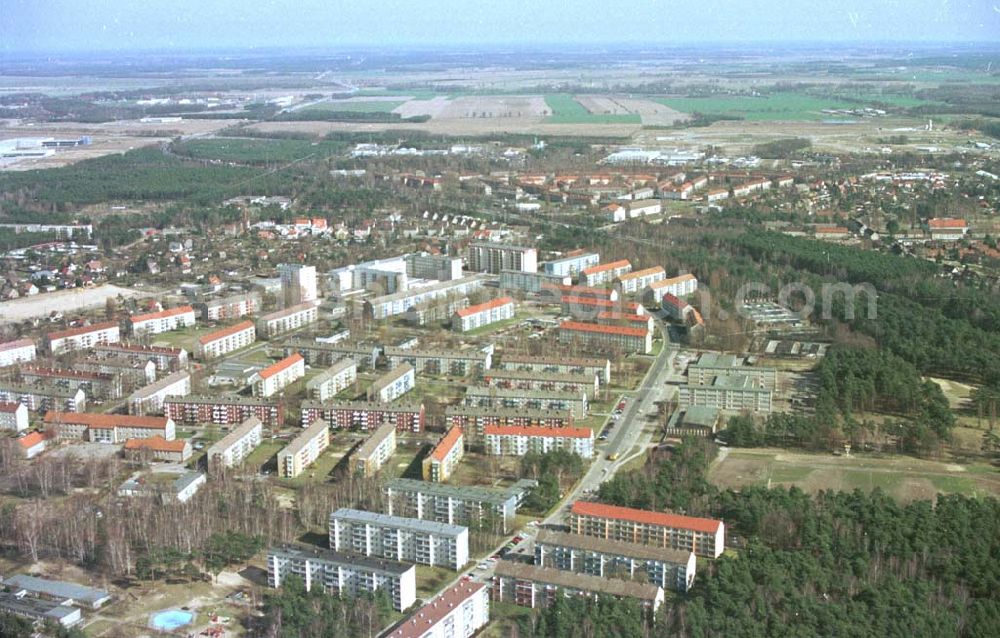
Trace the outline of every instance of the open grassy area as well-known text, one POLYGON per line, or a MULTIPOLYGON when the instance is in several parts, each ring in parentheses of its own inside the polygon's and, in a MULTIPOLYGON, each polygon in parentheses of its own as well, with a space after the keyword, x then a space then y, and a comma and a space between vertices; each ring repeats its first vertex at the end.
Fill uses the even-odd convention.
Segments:
POLYGON ((273 459, 280 450, 284 447, 285 443, 281 441, 264 441, 249 455, 245 461, 246 467, 252 467, 259 468, 263 466, 273 459))
POLYGON ((923 498, 931 498, 941 493, 954 493, 966 495, 1000 495, 1000 472, 985 465, 962 465, 903 456, 839 456, 794 452, 771 449, 731 449, 724 458, 713 463, 709 476, 710 481, 720 487, 737 489, 746 485, 796 486, 808 492, 817 492, 824 489, 845 490, 861 489, 867 491, 879 488, 902 502, 923 498))
POLYGON ((442 588, 456 577, 457 573, 454 571, 443 567, 423 565, 416 565, 417 595, 426 599, 430 598, 437 594, 442 588))
POLYGON ((343 150, 344 143, 326 141, 314 142, 309 140, 287 139, 213 138, 187 141, 175 147, 176 153, 200 159, 214 159, 230 162, 286 162, 310 156, 321 158, 337 154, 343 150))
POLYGON ((655 98, 657 102, 684 113, 699 113, 709 116, 731 116, 756 121, 803 120, 808 121, 830 119, 835 117, 821 112, 825 109, 856 108, 863 105, 854 102, 814 97, 795 93, 780 93, 768 97, 724 96, 688 98, 655 98))
POLYGON ((567 94, 546 94, 545 99, 546 105, 552 110, 552 114, 545 121, 549 123, 570 124, 641 124, 641 116, 637 114, 592 114, 571 95, 567 94))
POLYGON ((405 103, 405 100, 376 100, 366 101, 344 100, 336 100, 316 103, 308 106, 301 109, 301 111, 330 112, 389 113, 399 106, 405 103))

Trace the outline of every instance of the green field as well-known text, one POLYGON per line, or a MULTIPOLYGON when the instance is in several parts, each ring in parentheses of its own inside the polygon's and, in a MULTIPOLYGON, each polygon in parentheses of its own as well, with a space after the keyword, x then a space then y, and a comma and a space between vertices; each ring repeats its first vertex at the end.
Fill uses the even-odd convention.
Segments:
POLYGON ((546 119, 546 123, 567 124, 641 124, 641 116, 637 114, 623 114, 619 115, 603 114, 593 114, 586 110, 571 94, 549 94, 544 96, 547 105, 554 113, 546 119))
POLYGON ((863 105, 858 103, 791 93, 783 93, 765 97, 729 96, 686 98, 654 98, 655 101, 681 112, 688 113, 698 113, 708 116, 731 116, 753 121, 770 121, 793 120, 807 121, 829 119, 833 116, 822 113, 822 109, 856 108, 863 105))
POLYGON ((230 162, 263 162, 272 161, 287 162, 311 156, 319 158, 335 155, 341 152, 345 147, 344 143, 326 141, 314 142, 308 140, 286 139, 215 138, 192 140, 176 145, 175 150, 178 154, 199 159, 213 159, 230 162))
POLYGON ((406 102, 403 100, 386 100, 356 101, 336 100, 332 101, 321 102, 304 107, 301 111, 344 112, 375 113, 387 113, 392 111, 399 106, 406 102))

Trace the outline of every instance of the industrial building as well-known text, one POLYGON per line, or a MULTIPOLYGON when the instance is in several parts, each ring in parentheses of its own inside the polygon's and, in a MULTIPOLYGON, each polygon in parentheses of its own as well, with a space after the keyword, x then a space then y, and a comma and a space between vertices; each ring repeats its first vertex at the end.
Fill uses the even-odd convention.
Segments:
POLYGON ((435 566, 443 566, 457 571, 462 569, 469 559, 469 531, 467 527, 413 518, 407 518, 347 508, 340 508, 329 515, 329 548, 339 551, 348 551, 368 556, 435 566))

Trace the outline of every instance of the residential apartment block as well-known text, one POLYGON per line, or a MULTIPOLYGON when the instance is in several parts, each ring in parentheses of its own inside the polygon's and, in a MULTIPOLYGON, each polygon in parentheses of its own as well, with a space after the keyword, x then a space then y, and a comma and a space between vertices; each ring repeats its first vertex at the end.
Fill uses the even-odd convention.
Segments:
POLYGON ((422 607, 400 624, 384 638, 466 638, 475 634, 490 622, 488 589, 484 583, 462 582, 442 592, 437 598, 422 607))
POLYGON ((8 342, 0 343, 0 367, 33 361, 36 357, 36 347, 33 340, 26 338, 8 342))
POLYGON ((251 416, 245 420, 221 439, 208 448, 206 455, 209 468, 218 467, 232 467, 240 464, 255 449, 261 444, 263 424, 259 418, 251 416))
POLYGON ((678 403, 681 408, 696 407, 703 407, 732 412, 742 412, 746 411, 768 413, 773 410, 772 391, 761 387, 758 378, 746 375, 719 375, 712 378, 710 383, 703 385, 689 383, 678 388, 678 403))
POLYGON ((571 532, 615 541, 621 541, 677 550, 689 550, 700 556, 716 558, 723 553, 725 545, 725 527, 723 521, 621 507, 590 502, 576 501, 571 507, 569 525, 571 532))
POLYGON ((261 370, 251 378, 254 397, 270 397, 276 394, 305 375, 305 365, 303 357, 299 354, 295 353, 261 370))
POLYGON ((170 396, 187 396, 191 390, 191 376, 189 372, 183 370, 171 374, 156 382, 139 389, 130 396, 128 400, 130 414, 138 415, 159 414, 163 413, 163 401, 170 396))
POLYGON ((528 272, 537 272, 537 252, 536 248, 489 242, 472 242, 468 250, 468 270, 476 272, 485 272, 493 274, 499 274, 504 270, 512 270, 528 272))
POLYGON ((461 428, 453 425, 439 441, 423 461, 422 474, 424 480, 432 482, 444 482, 449 479, 455 468, 464 456, 464 437, 461 428))
POLYGON ((499 426, 519 426, 524 427, 533 426, 551 428, 570 426, 573 422, 573 417, 569 411, 534 409, 483 408, 456 405, 446 407, 445 416, 447 426, 460 426, 468 443, 484 441, 485 427, 490 425, 499 426))
POLYGON ((0 430, 17 433, 19 433, 27 429, 29 425, 29 411, 25 404, 18 402, 0 402, 0 430))
POLYGON ((529 370, 538 372, 572 374, 597 374, 601 383, 610 384, 611 368, 610 358, 549 358, 525 355, 510 354, 504 353, 494 365, 495 369, 510 370, 529 370))
POLYGON ((587 392, 568 392, 496 388, 485 386, 467 386, 463 403, 467 406, 475 407, 560 410, 569 410, 574 418, 581 419, 587 416, 589 408, 587 392))
POLYGON ((164 414, 177 422, 186 424, 209 423, 220 425, 232 425, 240 423, 252 416, 258 417, 267 427, 280 427, 284 424, 285 408, 283 401, 272 401, 236 395, 216 395, 208 396, 190 395, 185 397, 167 397, 164 401, 164 414))
POLYGON ((571 255, 554 260, 547 261, 542 263, 542 268, 545 273, 555 275, 575 277, 582 271, 589 268, 597 266, 600 262, 600 255, 597 253, 588 253, 584 253, 571 255))
POLYGON ((138 337, 145 335, 158 334, 195 325, 196 320, 194 309, 190 306, 182 306, 156 312, 134 315, 129 320, 132 335, 138 337))
POLYGON ((447 297, 442 299, 425 302, 409 307, 404 314, 404 321, 411 326, 427 326, 451 321, 452 317, 456 312, 469 306, 469 301, 467 297, 447 297))
POLYGON ((466 332, 480 328, 502 321, 514 318, 514 300, 510 297, 501 297, 484 303, 475 305, 456 312, 452 321, 452 329, 459 332, 466 332))
POLYGON ((613 281, 614 286, 622 295, 633 294, 637 293, 654 283, 661 280, 666 279, 665 271, 661 266, 657 266, 641 270, 633 271, 616 277, 613 281))
POLYGON ((105 344, 94 347, 94 355, 116 355, 129 358, 135 362, 143 365, 150 361, 154 362, 157 372, 173 372, 187 367, 188 361, 188 354, 183 348, 178 348, 151 346, 122 342, 123 343, 105 344))
POLYGON ((162 436, 157 435, 149 438, 132 438, 125 440, 123 449, 127 457, 136 458, 142 458, 147 455, 154 460, 175 463, 186 463, 192 455, 192 447, 188 439, 165 440, 162 436))
POLYGON ((281 282, 282 298, 284 305, 289 306, 313 302, 318 298, 317 287, 317 272, 315 267, 299 264, 279 264, 278 271, 281 282))
POLYGON ((675 550, 622 541, 614 541, 588 536, 543 530, 539 530, 534 542, 534 565, 606 578, 620 578, 633 581, 638 577, 659 587, 676 591, 688 591, 694 582, 696 566, 696 556, 691 550, 675 550))
POLYGON ((636 599, 646 608, 655 612, 664 600, 664 590, 652 584, 608 578, 503 560, 496 564, 491 592, 493 601, 506 602, 530 608, 543 608, 550 605, 560 596, 584 596, 596 599, 607 597, 636 599))
POLYGON ((48 381, 18 384, 4 381, 0 381, 0 401, 10 403, 22 403, 30 412, 41 413, 51 410, 59 410, 71 412, 81 412, 86 409, 87 401, 86 393, 80 388, 67 388, 48 381))
POLYGON ((79 440, 103 443, 122 443, 128 439, 141 439, 159 436, 168 441, 175 440, 175 422, 168 417, 143 416, 66 412, 52 411, 45 413, 44 422, 47 429, 54 432, 59 440, 79 440))
POLYGON ((594 450, 593 430, 588 427, 560 427, 554 428, 539 426, 509 426, 489 425, 484 427, 484 438, 486 454, 493 455, 523 456, 529 452, 544 453, 559 449, 577 454, 586 460, 592 458, 594 450))
POLYGON ((356 474, 366 477, 373 477, 378 471, 391 457, 396 449, 396 425, 390 422, 386 422, 377 428, 352 455, 352 465, 356 474))
POLYGON ((380 347, 373 344, 350 341, 342 341, 334 343, 326 343, 298 338, 291 338, 283 342, 284 356, 297 352, 303 356, 307 364, 311 366, 330 366, 345 358, 352 360, 355 364, 358 371, 370 370, 374 368, 379 357, 380 347))
POLYGON ((751 378, 755 387, 771 390, 775 390, 777 385, 777 369, 769 367, 748 366, 744 358, 731 355, 712 353, 703 353, 696 362, 689 364, 687 371, 688 375, 688 382, 695 385, 709 385, 717 376, 743 376, 751 378))
POLYGON ((252 344, 256 341, 256 328, 252 321, 247 320, 231 326, 221 329, 200 337, 196 346, 196 354, 199 358, 204 360, 216 358, 252 344))
POLYGON ((279 476, 286 478, 293 478, 299 475, 310 465, 317 460, 324 450, 329 446, 330 438, 329 426, 321 419, 316 421, 298 435, 284 448, 278 454, 277 459, 279 476))
POLYGON ((416 518, 457 525, 476 525, 493 522, 499 532, 506 533, 513 522, 518 508, 532 488, 538 485, 536 481, 523 479, 506 489, 465 486, 454 486, 432 482, 397 478, 388 481, 385 488, 385 500, 386 514, 416 518))
POLYGON ((662 279, 647 285, 642 292, 647 303, 658 304, 662 302, 664 295, 670 294, 678 298, 682 298, 697 291, 698 286, 698 282, 695 276, 691 274, 685 274, 675 277, 662 279))
POLYGON ((515 370, 490 370, 484 374, 483 383, 489 387, 512 389, 567 392, 586 392, 592 399, 599 390, 599 381, 596 374, 585 374, 515 370))
POLYGON ((121 376, 112 374, 69 369, 53 368, 28 364, 22 364, 16 371, 22 382, 29 384, 48 383, 57 387, 69 389, 83 389, 90 398, 104 400, 121 398, 123 385, 121 376))
POLYGON ((424 427, 425 410, 423 404, 402 402, 391 404, 357 401, 335 401, 324 403, 313 401, 303 401, 301 407, 301 425, 306 427, 317 419, 324 419, 335 429, 350 429, 373 430, 385 423, 392 423, 398 431, 421 432, 424 427))
POLYGON ((329 547, 338 551, 348 551, 367 556, 434 566, 443 566, 457 571, 462 569, 469 559, 469 532, 467 527, 413 518, 407 518, 347 508, 340 508, 329 515, 329 547))
POLYGON ((632 268, 630 261, 626 259, 622 259, 604 264, 595 265, 584 269, 580 272, 579 280, 581 284, 591 287, 604 286, 610 284, 617 278, 631 272, 632 268))
POLYGON ((418 374, 444 375, 462 377, 481 374, 492 366, 492 349, 438 350, 402 348, 387 346, 384 349, 384 355, 388 361, 390 367, 394 368, 404 363, 410 364, 418 374))
POLYGON ((412 307, 422 304, 450 298, 466 297, 481 290, 484 283, 490 278, 480 275, 475 275, 449 281, 443 281, 439 283, 371 298, 364 301, 364 312, 374 320, 382 320, 404 314, 412 307))
POLYGON ((512 270, 505 270, 500 273, 499 288, 504 291, 521 291, 525 293, 534 295, 541 294, 546 287, 562 285, 569 286, 572 282, 571 277, 567 275, 556 275, 543 272, 527 272, 512 270))
POLYGON ((226 321, 256 314, 261 308, 261 296, 257 293, 251 292, 232 295, 195 304, 195 308, 199 311, 203 320, 208 321, 226 321))
POLYGON ((290 577, 294 576, 302 580, 308 592, 318 587, 328 594, 351 598, 364 594, 374 594, 378 591, 386 591, 394 609, 400 611, 407 609, 416 602, 416 569, 414 565, 300 545, 285 545, 273 547, 269 550, 267 558, 268 586, 278 588, 290 577))
POLYGON ((309 381, 306 385, 306 391, 312 399, 323 402, 329 400, 355 383, 357 379, 357 365, 353 360, 345 358, 326 369, 309 381))
POLYGON ((259 316, 256 321, 258 332, 266 338, 270 338, 280 334, 298 329, 317 321, 319 316, 317 306, 314 301, 308 301, 273 312, 259 316))
POLYGON ((49 351, 55 355, 74 350, 93 348, 98 345, 120 342, 120 331, 119 324, 114 321, 110 321, 48 333, 46 337, 49 351))
POLYGON ((620 326, 613 326, 571 321, 563 321, 559 327, 559 341, 563 343, 575 343, 584 349, 604 351, 609 350, 620 350, 624 352, 637 352, 643 354, 649 354, 652 350, 652 332, 642 328, 635 328, 620 326))
POLYGON ((384 403, 391 403, 415 387, 415 369, 408 363, 401 363, 376 379, 368 390, 368 400, 384 403))

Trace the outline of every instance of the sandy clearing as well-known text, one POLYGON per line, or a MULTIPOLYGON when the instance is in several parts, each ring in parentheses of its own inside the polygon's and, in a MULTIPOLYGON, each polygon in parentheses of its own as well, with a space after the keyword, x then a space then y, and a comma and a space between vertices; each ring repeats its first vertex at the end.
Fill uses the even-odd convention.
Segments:
POLYGON ((92 288, 80 288, 40 294, 33 296, 0 303, 0 324, 17 322, 32 318, 49 316, 53 311, 65 313, 81 310, 104 307, 107 298, 115 298, 120 294, 126 298, 153 295, 155 291, 140 291, 108 284, 92 288))
POLYGON ((428 100, 410 100, 395 108, 392 112, 398 114, 403 118, 407 118, 419 116, 425 116, 437 117, 442 111, 448 107, 450 102, 449 98, 443 96, 439 96, 428 100))

